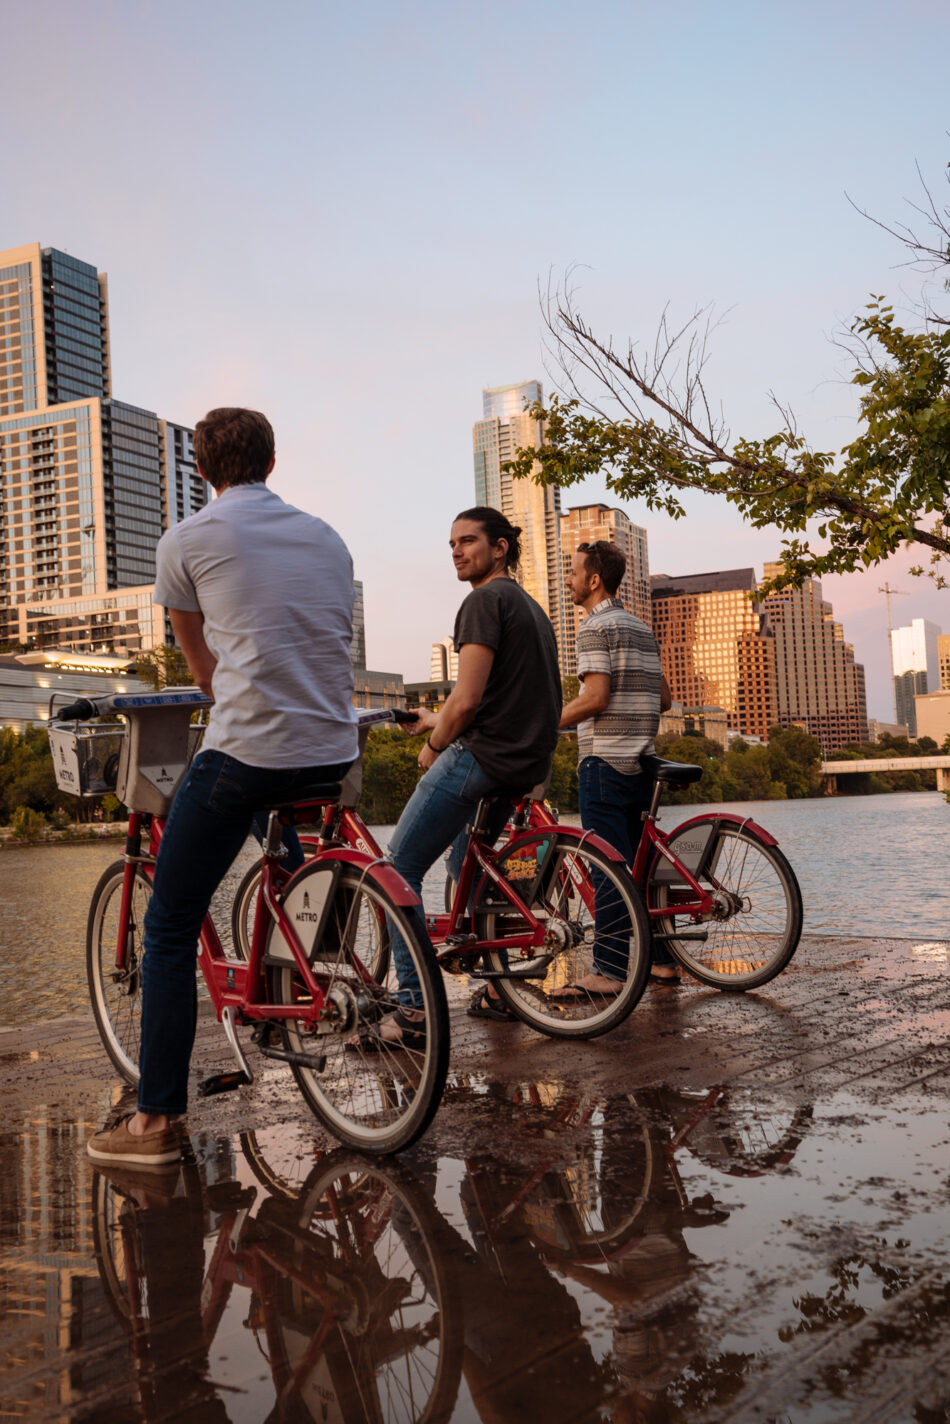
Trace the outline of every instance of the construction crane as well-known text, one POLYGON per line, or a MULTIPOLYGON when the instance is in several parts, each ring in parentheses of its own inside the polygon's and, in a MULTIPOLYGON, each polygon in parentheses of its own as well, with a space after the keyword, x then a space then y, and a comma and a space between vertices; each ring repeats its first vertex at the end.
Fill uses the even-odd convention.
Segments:
POLYGON ((879 586, 877 591, 886 595, 888 640, 888 655, 892 673, 892 702, 895 725, 898 721, 897 691, 893 665, 893 655, 892 636, 893 626, 892 621, 891 598, 895 596, 909 596, 906 592, 891 587, 887 581, 883 586, 879 586))

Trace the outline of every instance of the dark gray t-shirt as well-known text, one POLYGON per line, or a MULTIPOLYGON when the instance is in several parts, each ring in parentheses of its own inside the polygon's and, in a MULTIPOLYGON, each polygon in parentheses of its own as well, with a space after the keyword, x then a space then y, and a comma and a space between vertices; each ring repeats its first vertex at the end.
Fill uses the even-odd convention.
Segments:
POLYGON ((538 604, 512 578, 495 578, 470 593, 459 608, 453 638, 458 651, 468 642, 492 647, 495 655, 484 693, 473 720, 460 738, 484 771, 503 788, 524 792, 546 777, 556 740, 562 702, 556 641, 552 624, 538 604))

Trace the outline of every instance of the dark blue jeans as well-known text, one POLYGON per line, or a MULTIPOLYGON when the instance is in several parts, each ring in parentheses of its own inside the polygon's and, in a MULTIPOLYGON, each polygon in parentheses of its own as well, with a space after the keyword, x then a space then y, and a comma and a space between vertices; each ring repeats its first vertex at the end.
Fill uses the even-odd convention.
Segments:
MULTIPOLYGON (((653 787, 652 778, 639 773, 630 775, 619 772, 599 757, 586 757, 578 768, 580 809, 583 827, 599 835, 622 854, 627 865, 631 867, 642 833, 642 813, 649 808, 653 787)), ((625 979, 627 969, 629 924, 616 894, 603 879, 595 874, 595 919, 597 929, 593 971, 611 978, 625 979)), ((653 964, 671 965, 675 962, 664 944, 655 944, 652 953, 653 964)))
MULTIPOLYGON (((417 785, 401 815, 388 848, 388 855, 394 866, 421 898, 423 880, 427 872, 445 850, 452 846, 449 873, 458 880, 468 841, 466 830, 480 800, 498 791, 497 786, 483 770, 471 752, 458 741, 445 749, 417 785)), ((399 985, 398 998, 405 1007, 419 1007, 421 997, 417 975, 402 936, 392 927, 392 947, 399 985)), ((486 836, 490 844, 503 827, 512 806, 509 800, 498 800, 489 813, 486 836)))
MULTIPOLYGON (((194 1040, 197 1012, 196 963, 199 932, 213 895, 246 840, 256 813, 279 802, 292 800, 313 783, 339 781, 350 763, 277 770, 251 767, 217 750, 199 753, 174 799, 159 850, 151 898, 145 920, 145 956, 142 977, 142 1023, 138 1104, 141 1111, 152 1114, 180 1114, 186 1111, 189 1063, 194 1040)), ((285 828, 284 841, 290 851, 285 863, 292 870, 304 861, 298 838, 290 828, 285 828)))

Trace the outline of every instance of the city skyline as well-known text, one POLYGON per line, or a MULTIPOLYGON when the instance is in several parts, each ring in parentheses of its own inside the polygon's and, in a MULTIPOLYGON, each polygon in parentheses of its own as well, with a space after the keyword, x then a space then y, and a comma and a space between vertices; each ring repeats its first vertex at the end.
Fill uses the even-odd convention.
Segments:
MULTIPOLYGON (((431 610, 457 608, 460 593, 446 546, 452 516, 471 502, 472 392, 537 373, 554 389, 544 362, 537 288, 575 263, 582 312, 596 329, 649 344, 666 303, 675 322, 712 301, 726 320, 713 334, 707 388, 735 434, 768 434, 777 423, 769 392, 793 409, 802 432, 817 449, 838 449, 853 436, 857 395, 835 336, 877 291, 909 319, 918 280, 901 267, 903 249, 858 209, 891 224, 913 219, 907 203, 922 198, 914 163, 940 199, 948 154, 941 86, 919 82, 920 50, 939 52, 950 36, 950 12, 918 0, 848 6, 628 5, 597 0, 584 15, 556 0, 543 10, 488 2, 476 12, 422 4, 325 7, 169 4, 87 8, 80 26, 65 0, 11 11, 4 32, 11 53, 24 58, 6 74, 0 108, 18 175, 6 190, 0 247, 36 240, 97 260, 113 290, 111 352, 125 398, 193 424, 210 406, 236 403, 265 410, 278 433, 277 493, 338 527, 365 582, 369 664, 426 677, 429 643, 452 625, 431 610), (796 83, 774 85, 778 60, 796 83), (158 102, 174 75, 175 104, 158 102)), ((867 672, 871 713, 892 718, 884 581, 907 592, 901 612, 948 626, 947 594, 908 575, 913 551, 863 574, 823 579, 823 588, 867 672)), ((648 529, 654 571, 761 566, 778 555, 778 539, 743 525, 728 505, 699 496, 676 524, 625 502, 629 520, 648 529)), ((562 504, 618 503, 601 482, 562 491, 562 504)))

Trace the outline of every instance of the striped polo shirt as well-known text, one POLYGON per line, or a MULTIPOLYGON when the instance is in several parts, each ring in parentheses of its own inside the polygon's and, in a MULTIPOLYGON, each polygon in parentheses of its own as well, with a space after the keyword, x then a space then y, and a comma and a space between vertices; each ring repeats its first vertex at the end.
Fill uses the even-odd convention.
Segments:
POLYGON ((621 599, 612 597, 597 603, 581 626, 577 638, 577 674, 582 681, 590 672, 610 676, 610 700, 605 711, 578 724, 578 762, 593 755, 623 774, 638 773, 641 753, 654 754, 653 740, 659 727, 662 672, 657 642, 648 626, 624 608, 621 599))

